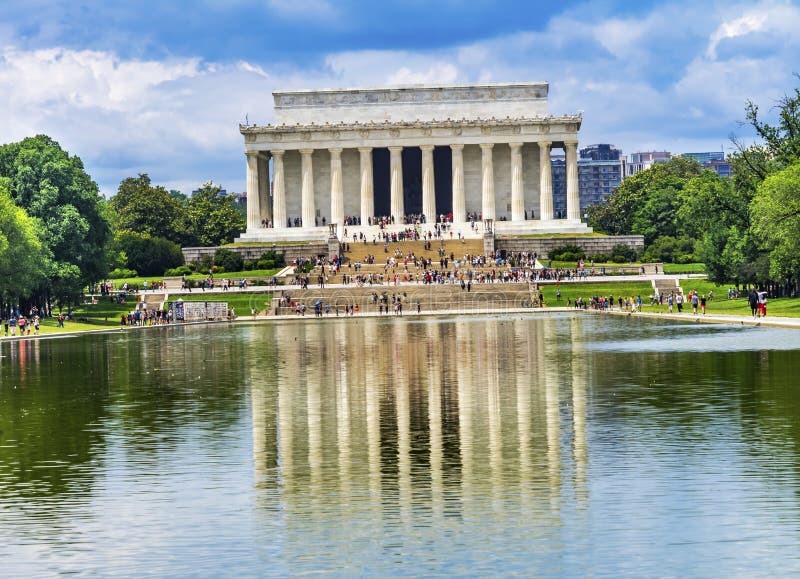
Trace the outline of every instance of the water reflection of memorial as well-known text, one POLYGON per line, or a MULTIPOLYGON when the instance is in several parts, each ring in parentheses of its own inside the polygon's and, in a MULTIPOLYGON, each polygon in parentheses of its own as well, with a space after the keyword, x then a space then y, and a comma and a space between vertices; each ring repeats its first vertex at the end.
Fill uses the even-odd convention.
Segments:
POLYGON ((257 482, 264 488, 262 506, 281 509, 285 516, 323 517, 312 508, 332 501, 348 504, 354 516, 404 527, 422 511, 433 516, 472 516, 489 510, 502 517, 521 512, 557 517, 562 502, 587 500, 586 397, 588 363, 581 349, 581 318, 553 318, 541 319, 468 319, 417 322, 371 319, 357 323, 291 324, 275 326, 274 334, 278 371, 272 380, 260 379, 253 385, 253 417, 257 482), (575 349, 560 348, 564 340, 576 342, 575 349))

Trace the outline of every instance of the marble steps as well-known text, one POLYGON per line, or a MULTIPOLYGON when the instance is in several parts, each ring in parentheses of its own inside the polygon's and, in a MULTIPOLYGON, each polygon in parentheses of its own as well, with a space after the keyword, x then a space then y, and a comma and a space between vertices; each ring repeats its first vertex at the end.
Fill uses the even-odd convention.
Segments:
MULTIPOLYGON (((522 283, 505 284, 495 283, 493 284, 473 284, 472 291, 463 290, 457 285, 430 285, 396 286, 391 285, 355 287, 349 286, 338 286, 322 288, 312 288, 287 292, 295 303, 302 303, 312 310, 315 303, 319 301, 332 307, 358 304, 361 312, 379 311, 378 303, 373 303, 372 293, 376 294, 380 297, 385 293, 391 302, 392 295, 401 296, 404 303, 415 309, 418 302, 425 309, 473 309, 493 307, 525 307, 530 301, 530 290, 528 284, 522 283)), ((280 313, 286 313, 292 311, 291 305, 277 308, 280 313)))

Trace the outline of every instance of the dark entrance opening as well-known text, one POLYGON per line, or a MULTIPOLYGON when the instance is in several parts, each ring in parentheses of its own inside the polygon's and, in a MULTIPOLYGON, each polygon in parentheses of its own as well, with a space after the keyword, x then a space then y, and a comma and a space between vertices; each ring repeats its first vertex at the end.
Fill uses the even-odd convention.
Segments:
POLYGON ((376 148, 372 150, 373 172, 374 208, 375 216, 388 216, 390 213, 390 153, 388 148, 376 148))
POLYGON ((404 211, 406 215, 418 214, 422 214, 422 203, 421 150, 419 147, 403 148, 402 155, 403 188, 404 192, 404 211))
POLYGON ((449 215, 452 211, 452 149, 448 146, 435 147, 433 153, 434 166, 435 198, 436 208, 437 214, 449 215))

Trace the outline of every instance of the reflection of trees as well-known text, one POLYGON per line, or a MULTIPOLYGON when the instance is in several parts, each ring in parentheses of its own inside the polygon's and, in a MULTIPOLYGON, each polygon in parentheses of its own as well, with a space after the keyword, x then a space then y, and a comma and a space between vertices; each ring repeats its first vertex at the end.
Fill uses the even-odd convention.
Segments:
POLYGON ((93 468, 81 468, 102 452, 104 440, 99 423, 106 418, 109 401, 109 380, 105 371, 110 353, 108 338, 93 337, 72 340, 32 341, 11 342, 0 346, 3 359, 0 367, 0 496, 42 497, 72 492, 84 492, 91 486, 95 473, 93 468))

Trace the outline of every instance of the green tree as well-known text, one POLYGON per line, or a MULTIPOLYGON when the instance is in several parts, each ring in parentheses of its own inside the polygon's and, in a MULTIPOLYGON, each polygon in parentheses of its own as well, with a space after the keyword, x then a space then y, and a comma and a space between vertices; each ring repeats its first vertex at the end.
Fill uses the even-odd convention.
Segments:
POLYGON ((245 229, 246 223, 245 218, 236 208, 230 197, 219 195, 220 187, 208 181, 190 197, 188 204, 189 220, 195 243, 201 246, 216 246, 231 242, 239 234, 245 229))
POLYGON ((753 231, 765 249, 769 250, 769 273, 772 279, 791 284, 800 290, 800 161, 767 177, 761 184, 751 204, 753 231))
POLYGON ((123 230, 116 233, 113 245, 113 252, 127 256, 127 266, 142 275, 148 276, 153 275, 163 275, 166 270, 183 264, 183 256, 179 245, 165 238, 154 237, 149 234, 123 230))
POLYGON ((133 231, 155 237, 165 238, 179 245, 191 242, 193 236, 190 233, 187 210, 184 204, 169 193, 164 187, 152 185, 150 177, 146 174, 141 174, 137 177, 130 177, 123 180, 111 202, 115 215, 115 226, 118 231, 133 231))
POLYGON ((680 193, 688 182, 702 172, 701 166, 693 160, 680 157, 676 157, 667 162, 659 163, 624 180, 616 190, 604 201, 589 208, 589 224, 599 230, 612 235, 641 234, 645 236, 646 245, 662 235, 675 236, 679 234, 676 214, 680 193))
POLYGON ((37 226, 34 219, 30 218, 24 210, 14 204, 6 188, 0 184, 0 296, 5 300, 29 296, 42 281, 50 261, 37 234, 37 226))
POLYGON ((54 297, 64 299, 75 296, 86 283, 102 278, 107 272, 107 245, 110 239, 110 227, 104 215, 98 188, 85 171, 81 160, 76 156, 71 156, 49 137, 40 135, 19 142, 0 146, 0 180, 9 191, 14 202, 38 222, 43 246, 50 258, 46 287, 54 297))

